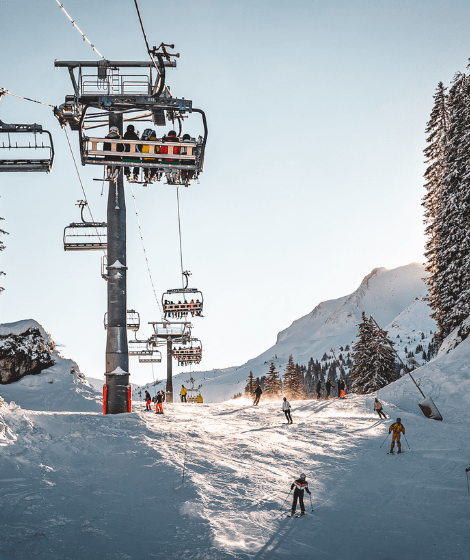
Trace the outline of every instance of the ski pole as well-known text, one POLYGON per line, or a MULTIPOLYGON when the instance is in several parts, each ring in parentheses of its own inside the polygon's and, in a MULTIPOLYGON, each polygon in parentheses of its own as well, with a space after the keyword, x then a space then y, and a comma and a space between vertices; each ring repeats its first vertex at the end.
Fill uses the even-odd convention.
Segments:
POLYGON ((286 503, 292 491, 293 490, 290 490, 287 496, 281 506, 279 511, 282 511, 284 507, 285 503, 286 503))
MULTIPOLYGON (((314 511, 313 508, 312 497, 310 493, 311 508, 312 513, 314 511)), ((468 479, 468 476, 467 477, 468 479)))
POLYGON ((469 482, 468 473, 470 469, 470 467, 466 469, 467 480, 467 484, 469 493, 470 493, 470 487, 469 482))
POLYGON ((184 456, 184 460, 182 476, 182 486, 184 483, 185 467, 186 463, 187 445, 187 437, 186 440, 184 456))
POLYGON ((389 433, 386 437, 382 444, 381 443, 380 449, 384 444, 385 442, 388 438, 390 434, 390 431, 389 433))
POLYGON ((406 441, 409 448, 410 449, 411 449, 407 440, 405 433, 403 433, 405 440, 406 441))

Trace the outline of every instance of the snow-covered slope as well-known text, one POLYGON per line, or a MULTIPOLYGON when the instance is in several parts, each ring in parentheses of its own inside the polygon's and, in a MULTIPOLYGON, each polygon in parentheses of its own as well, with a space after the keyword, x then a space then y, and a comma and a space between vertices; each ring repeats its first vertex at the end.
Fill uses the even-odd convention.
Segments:
MULTIPOLYGON (((55 347, 53 353, 55 364, 37 375, 27 375, 18 381, 5 385, 0 385, 0 395, 8 402, 12 401, 23 408, 40 411, 77 411, 89 412, 102 410, 101 393, 92 387, 81 373, 78 365, 73 360, 64 358, 55 347)), ((52 341, 51 335, 37 322, 33 320, 26 320, 13 323, 0 324, 0 334, 20 334, 30 328, 38 328, 46 342, 52 341)))
MULTIPOLYGON (((192 377, 196 380, 196 385, 203 384, 202 391, 206 402, 219 402, 229 399, 235 394, 243 391, 250 371, 256 376, 266 375, 271 359, 281 373, 291 353, 298 364, 306 364, 310 358, 321 360, 322 356, 332 348, 339 353, 339 348, 351 344, 356 340, 357 325, 361 320, 362 310, 368 316, 373 315, 380 326, 390 331, 401 357, 405 360, 405 348, 409 352, 419 344, 427 345, 431 340, 436 324, 429 316, 430 310, 423 298, 427 295, 427 288, 422 278, 428 276, 423 265, 416 263, 394 269, 376 268, 366 276, 356 291, 350 295, 338 299, 320 303, 312 312, 293 322, 291 326, 279 333, 275 345, 242 366, 218 370, 195 372, 192 377)), ((183 373, 176 377, 174 383, 179 392, 182 382, 186 385, 189 375, 183 373)), ((416 360, 421 363, 419 355, 416 360)))
POLYGON ((470 406, 470 337, 415 372, 426 394, 433 398, 444 417, 442 423, 425 418, 417 405, 422 396, 406 376, 378 393, 390 418, 381 422, 373 411, 373 396, 348 396, 346 400, 292 402, 294 425, 286 425, 279 403, 268 403, 255 407, 243 399, 228 404, 166 404, 164 416, 141 412, 137 401, 133 415, 104 416, 98 413, 32 412, 10 403, 1 410, 7 429, 0 437, 0 559, 35 557, 39 560, 142 558, 201 560, 312 560, 467 560, 470 556, 469 496, 464 469, 470 465, 470 438, 467 419, 470 406), (290 485, 301 472, 305 472, 314 496, 306 501, 307 517, 285 519, 290 503, 290 485), (407 429, 401 456, 387 456, 388 426, 398 415, 407 429))

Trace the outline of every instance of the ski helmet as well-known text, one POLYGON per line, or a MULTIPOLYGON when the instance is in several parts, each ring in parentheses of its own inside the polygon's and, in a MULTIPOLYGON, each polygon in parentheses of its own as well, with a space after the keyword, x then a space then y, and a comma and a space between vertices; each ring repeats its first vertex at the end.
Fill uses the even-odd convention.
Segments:
POLYGON ((303 473, 300 474, 300 479, 305 479, 306 477, 307 476, 303 473))
POLYGON ((128 125, 127 127, 127 131, 132 132, 134 132, 135 128, 133 125, 128 125))
POLYGON ((286 401, 287 400, 286 397, 283 397, 283 400, 286 401))
POLYGON ((401 418, 397 418, 397 423, 401 423, 401 418))
POLYGON ((112 132, 115 133, 119 133, 119 129, 115 126, 111 126, 113 127, 110 127, 109 132, 112 133, 112 132))

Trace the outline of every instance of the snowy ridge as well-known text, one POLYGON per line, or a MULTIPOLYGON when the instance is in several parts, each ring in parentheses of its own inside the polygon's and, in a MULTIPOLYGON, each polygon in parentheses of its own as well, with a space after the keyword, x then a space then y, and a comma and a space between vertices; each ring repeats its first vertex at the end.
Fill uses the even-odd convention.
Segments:
MULTIPOLYGON (((202 393, 206 402, 219 402, 224 401, 243 391, 250 371, 257 377, 267 373, 271 359, 279 372, 283 372, 289 356, 293 353, 294 361, 300 364, 306 364, 310 358, 321 360, 324 354, 355 342, 357 333, 357 325, 361 320, 362 310, 368 315, 373 315, 381 327, 390 330, 398 352, 404 361, 409 351, 414 351, 420 342, 427 347, 435 330, 435 323, 429 316, 431 311, 424 300, 427 294, 427 288, 422 279, 427 276, 424 265, 413 263, 396 269, 376 268, 364 278, 357 290, 348 296, 320 303, 313 311, 293 322, 292 325, 278 334, 276 344, 257 357, 240 366, 218 370, 194 372, 193 377, 196 381, 196 385, 203 383, 202 393)), ((175 377, 174 384, 177 394, 184 383, 187 387, 188 372, 175 377)), ((422 361, 418 355, 416 359, 419 365, 422 361)), ((162 383, 158 389, 164 388, 162 383)))

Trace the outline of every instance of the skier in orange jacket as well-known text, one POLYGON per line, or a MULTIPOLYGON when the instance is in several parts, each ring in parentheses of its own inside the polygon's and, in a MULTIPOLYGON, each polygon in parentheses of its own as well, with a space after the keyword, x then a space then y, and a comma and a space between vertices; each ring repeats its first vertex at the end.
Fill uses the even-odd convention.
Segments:
POLYGON ((401 418, 397 418, 397 421, 389 427, 389 433, 392 432, 392 440, 390 453, 394 453, 395 440, 397 443, 398 453, 401 453, 401 445, 400 441, 401 433, 405 434, 405 429, 401 422, 401 418))

